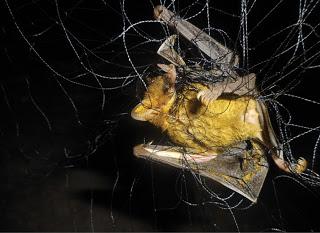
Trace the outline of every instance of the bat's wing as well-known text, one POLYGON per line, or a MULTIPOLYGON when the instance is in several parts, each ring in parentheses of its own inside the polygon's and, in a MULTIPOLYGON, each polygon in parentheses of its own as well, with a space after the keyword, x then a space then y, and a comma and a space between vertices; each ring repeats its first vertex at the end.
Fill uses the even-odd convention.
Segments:
POLYGON ((158 54, 176 66, 184 66, 186 65, 184 61, 180 55, 175 51, 174 47, 177 36, 176 34, 169 36, 161 45, 158 50, 157 53, 158 54))
POLYGON ((201 50, 201 51, 212 59, 219 66, 222 71, 229 72, 230 68, 238 66, 239 60, 238 56, 234 54, 232 50, 229 49, 225 46, 214 39, 202 30, 187 21, 176 15, 165 7, 160 5, 160 6, 155 7, 154 12, 156 18, 161 20, 167 24, 175 29, 179 33, 201 50))
POLYGON ((191 149, 189 150, 185 148, 164 146, 147 144, 142 144, 134 147, 134 154, 138 157, 155 161, 179 168, 188 168, 203 176, 218 182, 245 197, 253 202, 256 202, 268 171, 268 165, 264 151, 255 144, 251 150, 245 150, 246 143, 241 143, 233 147, 223 154, 204 155, 193 153, 191 149))
POLYGON ((256 79, 256 78, 255 74, 251 73, 251 74, 241 77, 237 77, 234 81, 234 79, 226 79, 222 82, 214 83, 213 84, 208 86, 208 89, 201 90, 197 95, 198 100, 200 100, 204 105, 208 105, 210 102, 215 100, 223 93, 230 93, 235 94, 241 96, 245 95, 249 96, 253 96, 257 94, 256 83, 255 85, 256 79))
MULTIPOLYGON (((242 77, 238 76, 233 70, 233 68, 238 66, 239 60, 238 56, 234 54, 231 50, 214 39, 196 26, 181 18, 163 6, 157 6, 154 11, 157 19, 160 19, 172 27, 176 29, 178 33, 179 33, 196 46, 204 53, 212 59, 217 65, 218 69, 214 69, 209 72, 211 76, 227 76, 233 78, 227 78, 222 82, 215 83, 209 86, 209 90, 202 90, 198 95, 198 99, 205 104, 218 98, 223 93, 231 93, 239 95, 253 95, 257 93, 255 82, 256 78, 254 74, 250 74, 242 77)), ((183 66, 187 69, 185 62, 179 54, 175 51, 174 46, 177 36, 178 35, 172 35, 166 39, 158 49, 157 53, 168 61, 176 66, 183 66)))

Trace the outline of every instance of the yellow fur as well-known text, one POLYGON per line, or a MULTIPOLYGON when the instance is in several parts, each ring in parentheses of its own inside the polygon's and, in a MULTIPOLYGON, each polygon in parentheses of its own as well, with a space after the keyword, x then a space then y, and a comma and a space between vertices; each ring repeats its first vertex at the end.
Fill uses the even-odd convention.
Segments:
POLYGON ((146 92, 143 101, 132 111, 132 115, 139 116, 165 131, 173 142, 177 144, 185 147, 194 149, 196 152, 206 154, 222 152, 229 147, 239 142, 253 138, 261 138, 262 128, 258 118, 257 107, 257 101, 251 97, 241 97, 227 96, 218 98, 206 106, 197 100, 196 93, 208 87, 198 84, 193 84, 191 88, 182 92, 177 95, 172 87, 167 87, 165 76, 157 76, 149 86, 146 92))

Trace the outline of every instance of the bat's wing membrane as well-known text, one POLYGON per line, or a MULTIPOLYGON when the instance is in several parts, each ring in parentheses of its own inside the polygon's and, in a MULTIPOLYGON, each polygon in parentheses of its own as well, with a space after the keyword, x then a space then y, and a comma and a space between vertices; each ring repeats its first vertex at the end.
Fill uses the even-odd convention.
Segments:
POLYGON ((184 66, 186 65, 184 61, 180 55, 175 51, 174 46, 177 36, 176 34, 170 36, 162 43, 157 52, 157 54, 161 56, 176 66, 184 66))
POLYGON ((245 197, 253 202, 256 202, 268 171, 268 165, 264 151, 256 145, 250 150, 246 150, 245 147, 246 143, 239 143, 224 153, 220 154, 204 155, 193 153, 192 149, 178 147, 174 147, 146 144, 142 144, 134 147, 134 154, 138 157, 155 161, 179 168, 187 168, 205 177, 218 182, 245 197))

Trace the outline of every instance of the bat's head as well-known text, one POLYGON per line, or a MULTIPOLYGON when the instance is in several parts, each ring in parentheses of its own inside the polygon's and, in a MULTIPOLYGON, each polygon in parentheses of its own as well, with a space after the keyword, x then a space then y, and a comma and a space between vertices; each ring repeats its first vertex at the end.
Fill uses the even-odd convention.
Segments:
POLYGON ((156 125, 161 127, 164 120, 173 104, 175 100, 176 93, 175 92, 175 87, 176 73, 174 65, 165 65, 161 64, 157 65, 167 73, 163 75, 152 78, 149 84, 142 100, 136 107, 132 110, 131 115, 135 120, 144 121, 148 121, 156 125))

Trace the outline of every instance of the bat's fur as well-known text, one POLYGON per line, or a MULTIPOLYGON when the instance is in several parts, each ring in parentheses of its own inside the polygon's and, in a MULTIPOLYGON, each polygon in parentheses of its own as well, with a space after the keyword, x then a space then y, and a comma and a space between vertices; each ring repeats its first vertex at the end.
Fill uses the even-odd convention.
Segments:
POLYGON ((174 89, 174 85, 168 80, 167 75, 162 75, 154 78, 149 85, 142 101, 132 112, 135 117, 145 120, 160 128, 165 131, 173 142, 184 147, 191 148, 199 153, 211 154, 221 153, 227 148, 237 143, 254 138, 262 139, 262 129, 258 117, 256 100, 247 96, 234 98, 236 96, 228 95, 222 96, 216 100, 211 102, 207 105, 202 104, 197 98, 198 91, 208 88, 200 84, 192 84, 193 88, 189 88, 177 94, 174 89))
MULTIPOLYGON (((166 74, 158 76, 152 79, 141 103, 136 106, 132 111, 131 116, 137 120, 148 121, 163 130, 175 144, 191 149, 193 152, 205 155, 217 155, 222 153, 237 143, 249 140, 254 144, 258 141, 271 149, 272 146, 266 133, 268 126, 264 124, 259 116, 258 105, 258 100, 250 96, 240 96, 229 94, 222 95, 217 99, 206 104, 198 100, 197 95, 200 91, 207 89, 208 87, 199 83, 193 83, 187 88, 177 93, 175 89, 175 70, 172 64, 172 70, 169 69, 166 74)), ((293 171, 299 173, 305 171, 307 164, 303 158, 298 160, 298 163, 292 167, 274 152, 272 152, 272 157, 278 167, 285 171, 289 172, 293 171)), ((259 147, 257 144, 253 146, 259 147)))
POLYGON ((265 155, 270 155, 278 167, 284 171, 300 173, 305 171, 307 164, 304 158, 299 159, 297 164, 291 164, 283 159, 283 152, 273 131, 266 106, 255 97, 258 92, 255 83, 255 74, 240 76, 231 68, 239 65, 239 57, 233 52, 192 24, 178 16, 163 6, 158 6, 154 8, 155 17, 172 27, 214 61, 218 68, 207 71, 202 67, 195 69, 188 67, 182 58, 174 49, 176 35, 169 36, 160 47, 157 53, 171 63, 170 65, 158 64, 165 74, 152 78, 141 102, 132 110, 131 115, 135 120, 146 121, 162 129, 177 146, 169 149, 165 146, 146 144, 136 146, 133 151, 136 156, 149 157, 173 166, 184 167, 182 160, 186 159, 195 162, 197 166, 202 166, 201 174, 219 182, 255 202, 258 196, 268 170, 268 165, 265 155), (186 85, 176 89, 176 67, 192 72, 187 72, 182 76, 184 80, 189 79, 186 85), (210 82, 204 82, 204 77, 209 77, 210 82), (218 81, 219 77, 224 79, 218 81), (240 147, 241 151, 237 152, 240 147))

